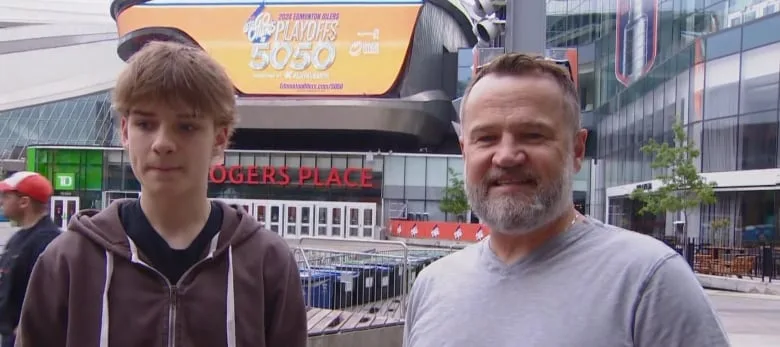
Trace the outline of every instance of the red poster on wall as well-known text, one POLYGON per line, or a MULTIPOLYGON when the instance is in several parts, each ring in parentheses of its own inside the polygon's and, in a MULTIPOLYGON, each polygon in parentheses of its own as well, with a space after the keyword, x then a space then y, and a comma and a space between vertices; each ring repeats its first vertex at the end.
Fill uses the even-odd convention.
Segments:
POLYGON ((390 225, 391 227, 390 232, 393 237, 423 239, 432 239, 456 241, 476 242, 481 240, 489 235, 489 228, 480 224, 437 221, 421 221, 391 220, 390 225))

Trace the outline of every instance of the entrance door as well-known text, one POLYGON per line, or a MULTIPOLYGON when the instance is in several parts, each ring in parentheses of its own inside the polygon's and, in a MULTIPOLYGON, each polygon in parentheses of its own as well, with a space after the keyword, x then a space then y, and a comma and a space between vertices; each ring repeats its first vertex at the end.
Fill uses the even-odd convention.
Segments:
POLYGON ((67 230, 67 226, 69 219, 79 211, 79 198, 77 197, 55 196, 51 198, 50 209, 50 215, 55 223, 57 225, 64 230, 67 230))
POLYGON ((107 208, 112 202, 118 199, 123 199, 127 198, 134 199, 140 198, 140 192, 136 191, 104 191, 103 194, 103 209, 107 208))
POLYGON ((347 216, 347 232, 346 236, 350 238, 374 238, 375 220, 375 214, 376 208, 374 204, 361 203, 361 204, 346 204, 347 216))
POLYGON ((314 209, 313 204, 298 202, 288 202, 284 204, 285 210, 285 236, 296 237, 312 235, 312 231, 314 226, 314 209))
POLYGON ((323 203, 318 203, 316 206, 316 237, 328 237, 343 238, 344 236, 343 232, 344 222, 345 208, 343 204, 323 203))
POLYGON ((234 206, 243 208, 246 212, 248 214, 252 214, 252 209, 253 205, 251 200, 239 199, 218 199, 221 201, 229 205, 234 205, 234 206))
POLYGON ((253 206, 253 214, 258 222, 266 229, 279 234, 282 232, 283 211, 283 205, 277 201, 269 201, 261 200, 255 202, 253 206))

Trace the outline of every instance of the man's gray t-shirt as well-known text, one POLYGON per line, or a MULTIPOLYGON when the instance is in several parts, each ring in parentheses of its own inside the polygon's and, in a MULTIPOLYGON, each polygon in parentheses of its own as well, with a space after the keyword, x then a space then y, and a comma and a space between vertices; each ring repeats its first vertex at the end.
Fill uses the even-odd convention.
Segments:
POLYGON ((648 236, 610 226, 591 218, 576 224, 516 263, 508 265, 497 258, 485 240, 435 262, 421 272, 414 284, 409 298, 403 347, 611 347, 626 346, 649 347, 716 347, 729 346, 728 338, 709 300, 686 261, 671 248, 648 236))

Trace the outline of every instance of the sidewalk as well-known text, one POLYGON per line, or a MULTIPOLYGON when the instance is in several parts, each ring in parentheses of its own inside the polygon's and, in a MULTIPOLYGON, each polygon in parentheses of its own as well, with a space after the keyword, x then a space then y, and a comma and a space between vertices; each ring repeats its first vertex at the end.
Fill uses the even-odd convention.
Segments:
POLYGON ((766 278, 763 283, 760 279, 739 278, 697 274, 698 279, 704 288, 746 293, 753 293, 769 295, 776 295, 780 296, 780 280, 774 280, 770 283, 766 278))

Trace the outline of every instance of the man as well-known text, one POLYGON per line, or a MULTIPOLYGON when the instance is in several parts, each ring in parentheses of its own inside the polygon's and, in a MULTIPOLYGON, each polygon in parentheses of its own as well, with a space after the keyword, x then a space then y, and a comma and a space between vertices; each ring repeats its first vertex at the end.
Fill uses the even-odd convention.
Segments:
POLYGON ((509 54, 500 57, 480 70, 467 89, 461 109, 462 148, 467 196, 473 210, 491 230, 490 238, 432 264, 419 275, 410 294, 405 330, 404 347, 445 346, 449 347, 558 346, 720 347, 729 345, 726 335, 709 301, 687 263, 674 251, 650 237, 609 226, 575 212, 572 197, 572 177, 581 167, 584 158, 586 130, 581 129, 577 93, 567 73, 553 63, 521 54, 509 54))
POLYGON ((153 42, 146 45, 129 60, 113 92, 114 105, 121 119, 121 138, 142 191, 139 200, 117 200, 104 211, 83 211, 70 222, 67 232, 47 249, 34 269, 20 324, 20 341, 24 347, 77 346, 81 347, 162 346, 213 347, 272 346, 305 347, 307 339, 306 312, 297 264, 285 241, 275 233, 263 230, 256 220, 243 211, 207 199, 207 176, 213 161, 222 156, 236 121, 236 109, 233 85, 223 68, 201 49, 174 43, 153 42))
POLYGON ((53 187, 49 180, 37 173, 31 172, 16 172, 6 179, 0 182, 0 193, 2 193, 2 206, 5 216, 21 228, 7 241, 5 249, 0 259, 0 333, 3 337, 0 346, 5 347, 14 347, 16 329, 19 323, 23 303, 33 267, 39 256, 52 240, 59 235, 60 231, 48 214, 48 204, 53 192, 53 187))

